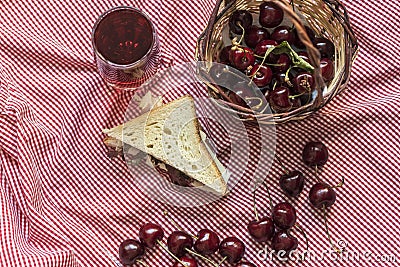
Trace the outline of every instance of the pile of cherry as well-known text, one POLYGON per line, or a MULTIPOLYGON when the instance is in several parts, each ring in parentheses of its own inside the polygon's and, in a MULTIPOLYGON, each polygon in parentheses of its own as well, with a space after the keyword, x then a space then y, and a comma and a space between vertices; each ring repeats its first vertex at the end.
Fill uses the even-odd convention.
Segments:
MULTIPOLYGON (((225 47, 218 53, 218 62, 233 67, 247 75, 257 86, 265 96, 273 111, 278 113, 287 112, 309 103, 312 98, 312 94, 315 89, 315 84, 312 67, 305 46, 301 41, 294 26, 287 26, 282 24, 284 17, 284 12, 279 6, 272 2, 263 2, 259 8, 259 26, 253 24, 253 15, 247 10, 237 10, 229 17, 229 26, 232 44, 225 47)), ((305 26, 308 36, 320 53, 320 68, 325 83, 330 82, 334 77, 334 68, 333 59, 335 51, 334 44, 326 38, 317 36, 312 29, 305 26)), ((233 91, 228 93, 229 99, 235 104, 246 108, 251 105, 241 100, 254 98, 254 93, 250 88, 237 83, 233 91)), ((222 75, 216 74, 217 78, 222 75)))
MULTIPOLYGON (((168 236, 166 245, 163 241, 165 234, 163 229, 159 224, 147 223, 139 229, 139 240, 127 239, 120 244, 119 255, 121 262, 126 266, 131 266, 136 263, 148 266, 142 259, 147 248, 154 248, 157 244, 168 253, 175 261, 172 267, 197 267, 198 263, 194 257, 187 256, 190 254, 205 261, 212 266, 218 267, 226 262, 237 267, 257 267, 253 263, 242 261, 245 254, 245 244, 236 237, 226 237, 221 242, 218 234, 209 229, 202 229, 194 236, 185 231, 172 221, 179 230, 173 232, 168 236), (221 261, 217 263, 207 257, 218 252, 221 257, 221 261)), ((296 250, 299 244, 298 240, 291 232, 293 228, 299 230, 306 239, 308 249, 308 240, 306 234, 296 221, 297 217, 295 208, 288 202, 282 202, 273 206, 271 197, 267 186, 264 182, 268 195, 271 208, 271 215, 259 218, 256 207, 256 189, 254 193, 254 206, 255 220, 250 221, 247 227, 249 235, 257 242, 269 244, 275 252, 287 257, 291 251, 296 250)), ((327 147, 322 142, 308 142, 303 150, 302 159, 306 165, 315 169, 317 182, 311 188, 309 194, 309 200, 313 207, 323 210, 326 232, 327 236, 332 247, 336 252, 341 253, 333 243, 330 236, 326 216, 326 209, 334 204, 336 197, 334 189, 343 185, 343 181, 335 186, 331 186, 321 181, 318 175, 318 169, 326 163, 329 155, 327 147)), ((299 171, 289 171, 285 168, 280 159, 276 157, 285 172, 279 179, 279 185, 285 195, 291 198, 297 198, 303 190, 305 182, 305 176, 299 171)))

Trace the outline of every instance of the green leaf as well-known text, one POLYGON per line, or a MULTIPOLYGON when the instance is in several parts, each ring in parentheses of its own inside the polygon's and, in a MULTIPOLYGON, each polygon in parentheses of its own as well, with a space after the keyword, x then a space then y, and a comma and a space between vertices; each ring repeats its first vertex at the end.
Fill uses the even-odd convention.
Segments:
POLYGON ((276 54, 280 54, 287 53, 290 58, 294 67, 298 67, 304 69, 308 71, 313 71, 314 67, 312 66, 298 55, 291 47, 289 43, 287 41, 283 41, 282 43, 277 46, 269 48, 266 52, 265 58, 271 53, 276 54))

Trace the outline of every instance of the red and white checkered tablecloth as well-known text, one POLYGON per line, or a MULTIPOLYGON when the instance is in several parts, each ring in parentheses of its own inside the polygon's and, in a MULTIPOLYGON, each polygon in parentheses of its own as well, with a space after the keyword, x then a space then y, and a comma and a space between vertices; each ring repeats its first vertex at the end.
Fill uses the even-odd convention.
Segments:
MULTIPOLYGON (((169 234, 176 228, 162 214, 162 210, 168 210, 182 226, 192 232, 206 227, 217 231, 221 237, 237 236, 248 245, 245 258, 261 266, 294 266, 294 263, 283 264, 257 259, 257 253, 263 246, 250 240, 245 226, 253 218, 252 199, 245 180, 241 181, 229 197, 209 205, 191 208, 172 207, 148 198, 135 186, 135 177, 122 160, 107 158, 101 130, 123 122, 125 108, 133 94, 127 93, 116 93, 110 96, 96 69, 93 59, 90 36, 92 26, 99 15, 109 8, 120 5, 130 5, 138 7, 149 13, 158 26, 164 66, 193 59, 196 39, 206 25, 214 5, 214 0, 188 1, 137 0, 133 1, 66 1, 18 0, 0 2, 0 175, 1 179, 0 196, 0 266, 52 266, 56 267, 85 266, 116 266, 119 242, 127 238, 136 238, 140 226, 146 222, 159 222, 169 234)), ((299 169, 312 178, 311 171, 302 164, 300 157, 302 148, 308 140, 322 140, 330 149, 330 158, 321 175, 333 185, 346 176, 346 185, 338 191, 337 203, 328 211, 333 241, 344 240, 349 251, 371 252, 370 260, 350 261, 335 261, 331 259, 300 263, 305 266, 400 266, 400 228, 399 221, 400 169, 400 117, 400 77, 398 44, 400 40, 400 7, 397 1, 365 1, 345 0, 361 48, 348 89, 312 118, 277 127, 277 152, 289 169, 299 169), (393 255, 398 258, 396 263, 385 262, 385 256, 393 255)), ((330 248, 325 237, 322 214, 310 207, 306 195, 312 184, 309 178, 303 193, 297 201, 291 201, 297 209, 299 222, 304 226, 310 240, 310 248, 318 253, 330 248)), ((148 251, 144 260, 151 266, 172 266, 172 259, 159 248, 148 251)), ((275 201, 284 199, 276 181, 282 170, 275 162, 267 178, 275 201)), ((268 213, 268 202, 265 194, 259 194, 260 213, 268 213)))

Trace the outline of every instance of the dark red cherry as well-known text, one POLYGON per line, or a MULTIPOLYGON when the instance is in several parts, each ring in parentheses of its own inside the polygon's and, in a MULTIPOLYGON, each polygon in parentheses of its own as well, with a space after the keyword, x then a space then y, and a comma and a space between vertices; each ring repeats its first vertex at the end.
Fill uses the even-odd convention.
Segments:
POLYGON ((253 77, 253 81, 259 88, 267 86, 271 81, 272 77, 272 70, 268 67, 264 65, 261 65, 255 64, 251 70, 250 71, 249 76, 252 77, 253 77))
POLYGON ((253 48, 261 41, 264 40, 269 39, 269 33, 266 29, 253 25, 246 30, 244 37, 245 43, 246 43, 248 47, 253 48))
POLYGON ((330 59, 326 58, 322 58, 320 62, 321 73, 323 78, 325 82, 327 82, 331 81, 334 77, 335 73, 334 71, 334 67, 333 63, 330 59))
MULTIPOLYGON (((259 56, 264 57, 268 49, 274 47, 278 45, 278 44, 276 41, 268 39, 269 40, 263 40, 257 44, 255 48, 254 49, 254 53, 259 56)), ((272 53, 269 53, 269 54, 266 60, 270 63, 274 63, 279 57, 279 56, 272 53)))
POLYGON ((228 237, 223 240, 220 244, 219 251, 220 255, 225 258, 226 257, 228 262, 232 264, 235 263, 239 262, 243 257, 245 253, 245 246, 243 242, 237 238, 235 237, 228 237))
POLYGON ((305 146, 302 153, 302 158, 304 163, 308 166, 312 167, 317 166, 321 166, 325 164, 327 162, 329 155, 327 147, 321 142, 310 142, 305 145, 305 146))
POLYGON ((270 86, 272 89, 276 82, 276 86, 286 86, 287 83, 286 78, 286 73, 284 72, 275 72, 272 77, 271 84, 270 82, 270 86))
POLYGON ((249 66, 254 65, 255 61, 254 53, 252 52, 254 51, 249 48, 245 47, 238 47, 237 49, 233 50, 230 51, 230 55, 229 58, 232 65, 236 68, 240 70, 246 70, 249 66))
POLYGON ((242 262, 238 264, 233 267, 258 267, 254 264, 249 262, 242 262))
POLYGON ((204 229, 198 232, 196 241, 195 241, 194 245, 194 249, 199 253, 202 255, 207 255, 215 253, 219 248, 219 243, 220 241, 218 235, 214 232, 210 230, 204 229))
POLYGON ((238 34, 242 34, 243 30, 242 29, 239 25, 241 25, 246 31, 252 24, 253 20, 252 16, 250 12, 245 10, 237 10, 230 16, 229 21, 229 28, 233 33, 238 34))
POLYGON ((292 44, 294 42, 295 38, 295 36, 292 29, 288 26, 282 26, 284 25, 280 26, 279 26, 276 28, 274 30, 271 34, 271 39, 275 40, 278 44, 283 43, 281 42, 286 41, 290 44, 292 44))
POLYGON ((286 202, 282 202, 274 206, 273 210, 272 211, 272 218, 276 226, 281 229, 288 229, 292 227, 296 222, 296 218, 297 218, 295 209, 290 203, 286 202))
POLYGON ((304 175, 299 171, 293 171, 284 174, 280 177, 279 182, 280 188, 282 189, 285 194, 291 197, 297 197, 302 191, 304 187, 305 179, 304 175))
POLYGON ((168 237, 167 241, 167 245, 170 252, 171 252, 178 257, 182 257, 186 252, 186 249, 190 249, 193 245, 193 238, 188 234, 184 232, 180 231, 175 231, 168 237))
POLYGON ((281 230, 276 233, 275 234, 272 240, 271 245, 272 249, 276 251, 274 252, 284 251, 287 253, 296 249, 298 245, 298 241, 296 237, 293 236, 285 230, 281 230))
POLYGON ((277 72, 286 72, 286 70, 288 70, 291 64, 291 60, 289 56, 287 54, 283 53, 284 54, 279 54, 277 60, 273 63, 277 65, 275 66, 273 66, 274 71, 277 72))
POLYGON ((320 51, 321 57, 322 58, 326 57, 327 58, 331 59, 333 56, 335 52, 335 48, 333 43, 329 40, 327 38, 319 37, 317 38, 315 38, 313 42, 314 46, 320 51))
POLYGON ((304 72, 304 71, 297 74, 293 77, 292 82, 294 89, 297 94, 309 93, 313 90, 315 89, 315 84, 313 75, 310 72, 304 72))
POLYGON ((182 265, 180 262, 176 261, 173 265, 172 267, 198 267, 198 265, 195 259, 192 258, 187 256, 184 256, 180 258, 180 261, 184 263, 186 265, 182 265))
POLYGON ((158 241, 162 240, 164 236, 164 232, 162 228, 159 224, 151 223, 146 223, 140 228, 139 233, 139 238, 142 243, 146 246, 150 248, 154 247, 157 243, 157 241, 158 241))
POLYGON ((292 107, 292 103, 289 97, 290 95, 290 90, 286 87, 282 86, 278 86, 280 87, 277 87, 270 93, 269 100, 271 108, 276 112, 284 112, 290 110, 292 107))
POLYGON ((120 244, 119 249, 119 257, 123 265, 130 265, 134 264, 136 260, 143 256, 145 252, 145 248, 142 243, 136 240, 131 239, 127 239, 120 244))
POLYGON ((222 64, 229 65, 230 65, 229 56, 230 51, 232 47, 232 45, 230 45, 225 47, 219 52, 218 57, 218 62, 222 64))
POLYGON ((298 52, 298 56, 307 62, 310 63, 310 59, 308 53, 304 51, 300 51, 302 52, 298 52))
POLYGON ((323 206, 328 207, 332 206, 335 202, 336 198, 336 194, 333 188, 327 184, 325 183, 317 183, 312 186, 312 187, 309 193, 309 199, 312 205, 316 208, 322 208, 323 206))
MULTIPOLYGON (((294 31, 295 37, 294 45, 299 48, 304 49, 305 47, 305 46, 300 39, 298 35, 297 30, 294 31)), ((306 32, 308 36, 309 37, 311 42, 313 42, 315 38, 315 33, 310 27, 306 26, 305 25, 306 32)))
POLYGON ((273 222, 271 218, 269 217, 265 217, 258 220, 254 220, 249 223, 247 228, 249 233, 252 237, 254 239, 258 242, 264 242, 270 240, 273 236, 275 231, 275 227, 273 222))
POLYGON ((272 2, 265 2, 260 5, 259 10, 260 8, 259 17, 259 22, 261 26, 268 28, 273 28, 278 26, 283 21, 284 13, 282 9, 276 4, 272 2))
POLYGON ((293 110, 298 108, 302 106, 302 103, 300 98, 295 98, 293 99, 292 100, 292 107, 291 109, 293 110))

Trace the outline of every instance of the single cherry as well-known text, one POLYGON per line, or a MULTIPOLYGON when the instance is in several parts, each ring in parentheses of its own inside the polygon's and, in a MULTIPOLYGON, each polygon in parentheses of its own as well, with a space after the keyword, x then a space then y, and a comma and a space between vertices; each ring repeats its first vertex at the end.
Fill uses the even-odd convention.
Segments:
POLYGON ((236 34, 242 34, 243 32, 242 27, 246 30, 252 25, 253 20, 252 16, 250 12, 245 10, 235 10, 229 19, 229 27, 232 32, 236 34), (240 25, 242 26, 240 28, 239 24, 240 25))
POLYGON ((235 237, 229 237, 227 238, 226 238, 220 243, 219 250, 220 255, 225 258, 226 256, 227 261, 232 264, 235 263, 239 262, 243 257, 245 253, 245 246, 243 242, 237 238, 235 237))
POLYGON ((159 224, 151 223, 146 223, 140 228, 139 233, 139 238, 142 243, 146 246, 150 248, 152 248, 156 245, 158 241, 162 240, 164 236, 164 232, 162 228, 159 224))
POLYGON ((252 237, 254 239, 258 242, 264 242, 270 240, 273 236, 275 232, 275 227, 273 222, 271 218, 269 217, 265 217, 258 220, 254 220, 249 223, 247 227, 249 233, 252 237))
POLYGON ((296 217, 296 213, 295 209, 290 203, 286 202, 282 202, 274 206, 273 210, 272 211, 272 218, 276 226, 281 229, 288 229, 295 225, 297 216, 296 217))
POLYGON ((282 26, 284 25, 280 26, 279 26, 276 28, 274 30, 271 34, 271 39, 275 40, 278 44, 283 43, 281 42, 286 41, 290 44, 292 44, 294 42, 295 38, 295 36, 292 29, 288 26, 282 26))
POLYGON ((254 78, 251 80, 254 80, 253 81, 259 88, 267 86, 271 81, 272 77, 272 71, 268 66, 255 64, 251 70, 250 71, 249 76, 254 78))
POLYGON ((282 9, 276 4, 272 2, 265 2, 260 5, 259 10, 260 8, 259 17, 259 22, 261 26, 268 28, 272 28, 276 27, 283 21, 284 13, 282 9))
POLYGON ((264 40, 269 39, 270 34, 269 33, 266 29, 253 25, 246 30, 244 37, 245 43, 246 43, 248 47, 253 48, 261 41, 264 40))
MULTIPOLYGON (((278 44, 275 40, 271 40, 270 39, 266 40, 263 40, 257 44, 255 48, 254 49, 254 53, 260 57, 264 57, 269 48, 271 48, 277 46, 278 44)), ((268 53, 270 54, 266 57, 267 62, 271 63, 275 62, 278 58, 279 56, 272 53, 268 53)))
POLYGON ((309 193, 309 199, 312 205, 316 208, 322 208, 323 206, 328 207, 332 206, 335 202, 336 198, 336 194, 333 188, 327 184, 322 182, 320 182, 313 185, 309 193))
POLYGON ((230 51, 232 47, 232 45, 227 45, 229 46, 226 46, 222 49, 221 50, 218 55, 218 62, 222 64, 229 65, 230 65, 229 56, 230 51))
POLYGON ((193 238, 188 234, 184 232, 180 231, 175 231, 169 236, 167 240, 167 244, 169 251, 178 257, 182 257, 186 252, 186 249, 190 249, 193 245, 193 238))
POLYGON ((291 60, 289 56, 287 54, 283 53, 284 54, 279 54, 277 60, 273 63, 276 64, 273 68, 275 72, 286 72, 286 70, 288 70, 291 64, 291 60))
POLYGON ((333 43, 329 40, 327 38, 321 37, 317 37, 319 38, 315 38, 313 42, 314 46, 320 51, 321 57, 322 58, 326 57, 327 58, 331 59, 333 56, 335 52, 335 48, 333 43))
POLYGON ((308 166, 312 167, 317 166, 321 166, 325 164, 327 162, 329 155, 327 147, 321 142, 310 142, 305 145, 305 146, 303 150, 302 157, 304 163, 308 166))
POLYGON ((304 71, 297 74, 293 77, 292 82, 294 89, 297 94, 309 93, 313 90, 315 89, 315 84, 313 75, 310 73, 304 71))
POLYGON ((280 86, 271 91, 269 98, 270 105, 273 110, 277 112, 285 112, 291 109, 292 107, 292 102, 289 97, 290 95, 290 89, 284 86, 280 86))
POLYGON ((219 248, 220 239, 216 233, 210 230, 206 229, 203 229, 198 232, 196 241, 195 241, 194 245, 194 249, 199 253, 202 255, 209 255, 215 253, 219 248))
POLYGON ((272 249, 276 251, 277 252, 281 251, 285 251, 287 253, 294 250, 298 247, 298 242, 297 238, 292 235, 285 230, 279 230, 274 236, 272 240, 271 245, 272 249))
POLYGON ((320 60, 320 64, 321 72, 322 76, 325 82, 327 82, 331 81, 334 77, 334 75, 335 75, 333 62, 329 59, 327 58, 323 58, 320 60))
POLYGON ((233 267, 258 267, 254 264, 249 262, 242 262, 238 264, 233 267))
POLYGON ((177 261, 173 264, 173 267, 198 267, 198 265, 195 259, 192 258, 187 256, 184 256, 179 259, 184 265, 177 261))
POLYGON ((142 243, 136 240, 131 239, 127 239, 120 244, 119 249, 119 256, 122 263, 122 264, 126 265, 130 265, 134 264, 136 260, 143 256, 145 252, 145 248, 142 243))
POLYGON ((253 50, 247 47, 238 47, 235 49, 230 51, 229 56, 230 61, 233 66, 240 70, 246 70, 249 66, 254 65, 255 61, 253 50))
POLYGON ((299 171, 295 170, 297 171, 292 171, 284 174, 280 177, 279 182, 280 187, 286 195, 290 196, 291 197, 297 197, 302 191, 304 187, 305 179, 304 175, 299 171))

